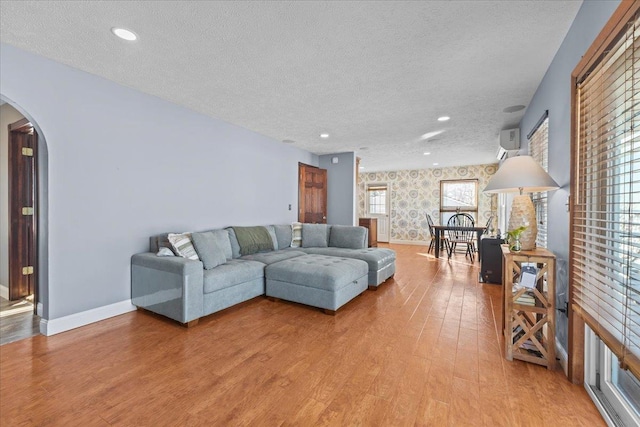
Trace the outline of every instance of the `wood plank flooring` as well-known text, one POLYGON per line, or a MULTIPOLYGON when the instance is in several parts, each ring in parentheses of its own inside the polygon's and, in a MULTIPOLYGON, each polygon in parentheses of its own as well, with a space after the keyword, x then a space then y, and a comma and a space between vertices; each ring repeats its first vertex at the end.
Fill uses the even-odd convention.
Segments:
POLYGON ((33 314, 33 305, 29 300, 25 299, 14 301, 10 301, 4 298, 0 297, 0 345, 9 343, 39 334, 39 329, 40 317, 33 314))
POLYGON ((24 425, 141 426, 351 426, 605 426, 583 387, 570 384, 559 366, 553 371, 525 362, 504 360, 501 344, 500 322, 500 286, 477 283, 478 265, 465 262, 463 255, 436 260, 421 246, 391 245, 398 253, 397 274, 376 291, 366 291, 332 316, 306 306, 280 301, 273 302, 262 297, 202 319, 196 327, 188 329, 150 313, 134 312, 51 337, 37 336, 0 347, 0 426, 24 425))

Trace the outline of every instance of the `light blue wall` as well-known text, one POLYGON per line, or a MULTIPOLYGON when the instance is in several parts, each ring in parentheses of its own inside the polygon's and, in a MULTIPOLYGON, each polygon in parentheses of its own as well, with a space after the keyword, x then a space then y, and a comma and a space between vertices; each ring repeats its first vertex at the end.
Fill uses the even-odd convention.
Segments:
POLYGON ((236 126, 209 117, 7 45, 0 46, 0 89, 4 98, 38 124, 48 148, 48 242, 48 301, 45 317, 52 319, 130 299, 130 255, 148 249, 148 235, 167 231, 187 231, 234 225, 286 223, 297 220, 298 162, 318 165, 317 156, 236 126))
MULTIPOLYGON (((548 230, 548 247, 558 258, 557 291, 557 305, 562 308, 568 296, 567 262, 569 255, 569 216, 566 203, 570 190, 570 136, 571 118, 570 103, 571 91, 570 78, 573 70, 618 6, 620 1, 584 1, 570 29, 530 103, 520 124, 522 142, 526 140, 526 136, 533 128, 545 110, 549 110, 549 173, 562 188, 549 193, 548 230)), ((563 346, 567 349, 568 323, 566 315, 557 313, 557 336, 563 346)))
POLYGON ((327 169, 328 205, 327 223, 339 225, 357 225, 356 220, 356 184, 355 179, 356 175, 355 170, 356 164, 355 153, 351 152, 345 153, 323 155, 319 156, 319 166, 324 169, 327 169), (331 163, 334 157, 338 159, 338 163, 331 163))

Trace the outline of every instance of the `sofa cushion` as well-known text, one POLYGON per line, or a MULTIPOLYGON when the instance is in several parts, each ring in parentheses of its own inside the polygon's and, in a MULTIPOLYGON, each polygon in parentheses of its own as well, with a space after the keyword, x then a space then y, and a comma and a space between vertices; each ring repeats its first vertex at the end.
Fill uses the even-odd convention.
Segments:
POLYGON ((199 260, 198 254, 196 252, 191 240, 191 233, 184 233, 176 234, 172 233, 168 235, 168 240, 170 241, 172 246, 175 253, 182 257, 194 260, 199 260))
POLYGON ((225 253, 221 246, 219 245, 218 240, 213 232, 204 232, 200 233, 192 233, 192 240, 196 251, 200 259, 203 263, 204 269, 209 270, 225 263, 227 259, 226 258, 225 253))
POLYGON ((277 248, 280 249, 278 250, 287 248, 291 246, 292 238, 292 225, 273 225, 276 235, 278 244, 277 248))
POLYGON ((230 260, 224 264, 220 265, 213 269, 204 271, 203 280, 204 294, 213 292, 264 277, 264 264, 259 262, 247 260, 230 260))
POLYGON ((222 248, 226 259, 229 260, 233 258, 232 248, 230 240, 230 235, 226 229, 214 229, 210 230, 205 230, 214 234, 217 243, 220 248, 222 248))
POLYGON ((271 238, 273 247, 273 250, 278 250, 279 248, 277 237, 275 231, 275 229, 273 225, 266 225, 268 226, 264 226, 267 230, 271 238))
POLYGON ((232 246, 231 246, 229 233, 223 229, 217 229, 212 231, 214 235, 219 246, 223 249, 226 259, 229 260, 233 258, 232 251, 232 246))
POLYGON ((298 222, 295 222, 291 224, 292 232, 292 238, 291 242, 290 247, 294 248, 301 247, 302 245, 302 223, 298 222))
POLYGON ((332 247, 354 249, 361 249, 367 247, 367 229, 364 227, 359 227, 339 225, 332 225, 330 231, 329 246, 332 247))
POLYGON ((234 229, 231 227, 227 227, 229 228, 225 228, 228 234, 231 248, 232 248, 232 259, 235 259, 240 257, 240 249, 236 236, 234 229))
POLYGON ((329 256, 317 255, 308 255, 294 258, 270 265, 265 268, 265 275, 268 280, 297 284, 303 287, 311 287, 331 291, 335 291, 368 274, 367 264, 359 260, 329 256))
POLYGON ((257 261, 268 265, 284 260, 300 256, 308 255, 305 252, 297 251, 293 249, 288 250, 282 250, 276 251, 266 252, 243 256, 239 259, 257 261))
POLYGON ((302 226, 302 248, 319 247, 328 247, 329 233, 330 227, 325 224, 307 224, 305 222, 302 226))
POLYGON ((395 262, 396 254, 394 250, 383 248, 375 248, 353 249, 326 247, 328 248, 315 248, 301 249, 306 253, 357 259, 367 262, 370 271, 377 271, 395 262))

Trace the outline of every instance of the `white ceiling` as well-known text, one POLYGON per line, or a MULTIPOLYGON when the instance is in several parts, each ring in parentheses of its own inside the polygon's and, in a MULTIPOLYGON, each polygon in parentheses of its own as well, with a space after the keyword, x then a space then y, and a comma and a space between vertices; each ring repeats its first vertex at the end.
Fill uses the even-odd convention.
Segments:
POLYGON ((517 126, 524 112, 504 113, 504 107, 528 104, 577 13, 582 1, 468 1, 320 2, 91 1, 1 1, 0 40, 7 43, 279 140, 293 140, 296 146, 318 154, 356 151, 367 171, 430 168, 436 162, 443 166, 495 163, 499 130, 517 126), (115 26, 130 28, 140 36, 138 42, 128 43, 115 38, 109 30, 115 26), (421 140, 422 134, 444 130, 432 140, 421 140), (449 123, 436 122, 439 115, 451 115, 449 123), (324 141, 318 135, 326 131, 332 136, 324 141))

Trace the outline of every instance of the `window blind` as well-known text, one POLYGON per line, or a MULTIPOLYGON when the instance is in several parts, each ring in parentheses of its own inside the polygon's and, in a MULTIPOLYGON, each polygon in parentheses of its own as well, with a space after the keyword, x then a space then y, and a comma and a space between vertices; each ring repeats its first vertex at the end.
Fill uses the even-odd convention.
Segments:
MULTIPOLYGON (((548 173, 548 113, 546 112, 539 123, 528 136, 529 142, 529 155, 540 164, 543 169, 548 173)), ((532 199, 536 212, 536 218, 538 222, 537 226, 538 230, 536 241, 536 247, 547 248, 547 220, 548 216, 547 211, 548 201, 547 192, 532 193, 532 199)))
POLYGON ((572 285, 574 309, 618 357, 623 368, 630 370, 636 377, 640 377, 640 93, 640 21, 637 12, 624 32, 588 74, 578 84, 576 95, 577 138, 573 158, 575 170, 572 228, 572 285))

